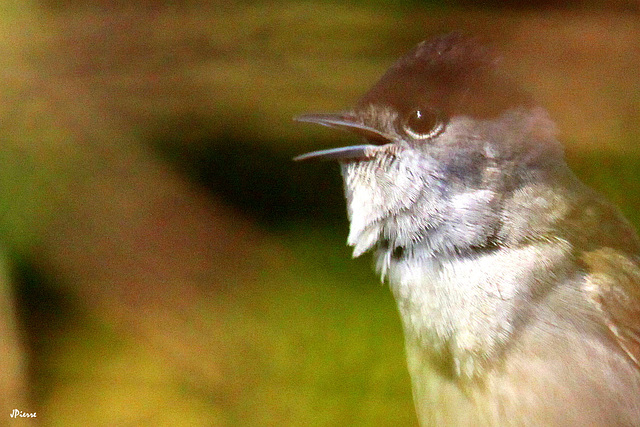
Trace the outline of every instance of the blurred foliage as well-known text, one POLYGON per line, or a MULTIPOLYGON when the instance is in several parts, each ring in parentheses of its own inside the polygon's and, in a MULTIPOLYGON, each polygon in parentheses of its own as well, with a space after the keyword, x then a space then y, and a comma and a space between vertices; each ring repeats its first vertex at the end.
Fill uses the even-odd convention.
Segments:
MULTIPOLYGON (((462 6, 489 8, 514 8, 518 9, 563 8, 602 8, 607 9, 614 8, 623 10, 638 11, 640 6, 638 0, 501 0, 405 0, 401 1, 385 0, 368 1, 362 0, 351 0, 338 2, 334 0, 324 0, 324 2, 352 5, 361 5, 377 7, 385 7, 390 5, 394 7, 422 8, 454 8, 462 6)), ((216 4, 216 1, 196 0, 142 0, 135 3, 142 6, 150 7, 167 6, 167 5, 176 7, 194 5, 200 5, 208 3, 216 4)), ((60 9, 86 6, 86 2, 78 0, 40 0, 40 4, 53 9, 60 9)), ((121 6, 130 4, 130 0, 101 0, 93 3, 105 7, 121 6)), ((240 4, 248 4, 263 3, 258 0, 241 0, 233 3, 240 4)))
MULTIPOLYGON (((218 2, 86 2, 54 1, 6 1, 0 28, 0 50, 4 59, 0 130, 0 241, 13 256, 20 330, 9 331, 25 339, 32 403, 20 409, 36 412, 43 425, 407 425, 416 423, 403 354, 401 328, 389 290, 372 274, 369 256, 353 261, 346 245, 347 225, 338 168, 333 164, 296 164, 289 159, 310 149, 342 145, 349 137, 291 122, 298 113, 347 108, 395 59, 417 41, 440 32, 456 30, 484 35, 505 51, 505 66, 546 105, 557 122, 571 165, 582 179, 609 197, 639 227, 640 81, 636 72, 640 51, 640 21, 633 11, 638 2, 621 0, 605 7, 601 1, 552 2, 483 2, 218 2)), ((20 355, 21 347, 14 339, 13 350, 20 355)))
POLYGON ((219 195, 242 211, 248 213, 264 226, 275 227, 289 225, 293 222, 306 222, 308 227, 331 225, 346 226, 346 208, 343 201, 342 184, 338 164, 309 163, 305 164, 293 163, 292 158, 298 151, 278 149, 272 141, 242 140, 230 136, 219 140, 200 141, 194 145, 199 149, 194 149, 175 141, 163 141, 159 138, 158 152, 169 161, 174 162, 186 176, 219 195))
POLYGON ((568 160, 571 166, 585 184, 596 189, 621 210, 625 217, 635 225, 636 229, 640 229, 640 204, 636 198, 629 196, 637 194, 640 187, 640 176, 638 172, 640 168, 640 155, 617 155, 609 153, 595 152, 569 153, 568 160))

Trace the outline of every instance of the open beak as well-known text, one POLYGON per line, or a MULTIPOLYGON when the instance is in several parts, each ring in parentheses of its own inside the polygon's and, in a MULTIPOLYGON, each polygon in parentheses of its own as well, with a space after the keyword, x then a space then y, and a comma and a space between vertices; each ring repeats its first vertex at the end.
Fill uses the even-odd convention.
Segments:
MULTIPOLYGON (((356 122, 356 118, 352 114, 346 113, 330 113, 326 114, 309 114, 298 116, 294 120, 302 122, 314 123, 333 128, 350 131, 365 138, 369 141, 378 143, 381 145, 386 144, 391 142, 390 138, 378 130, 356 122)), ((361 159, 372 157, 374 150, 378 146, 371 144, 361 145, 349 146, 311 152, 296 157, 292 160, 299 161, 312 159, 327 160, 338 160, 361 159)))

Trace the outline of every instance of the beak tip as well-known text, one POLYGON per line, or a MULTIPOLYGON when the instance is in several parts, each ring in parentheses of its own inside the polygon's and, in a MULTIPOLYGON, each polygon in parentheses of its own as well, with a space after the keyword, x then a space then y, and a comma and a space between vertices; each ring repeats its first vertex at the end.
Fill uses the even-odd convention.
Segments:
POLYGON ((296 162, 300 162, 307 161, 312 159, 327 160, 320 154, 326 150, 322 150, 324 151, 317 151, 309 152, 299 155, 296 156, 292 158, 292 161, 296 162))
POLYGON ((325 126, 331 126, 332 122, 336 121, 341 119, 342 117, 336 114, 301 114, 293 117, 293 121, 297 122, 319 124, 325 126))

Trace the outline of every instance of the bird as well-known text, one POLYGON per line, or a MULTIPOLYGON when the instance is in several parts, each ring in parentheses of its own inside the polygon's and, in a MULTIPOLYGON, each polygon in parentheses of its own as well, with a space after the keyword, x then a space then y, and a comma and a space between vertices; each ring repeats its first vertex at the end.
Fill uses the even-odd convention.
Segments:
POLYGON ((422 41, 394 64, 352 108, 335 113, 303 114, 295 120, 351 132, 361 139, 360 144, 311 152, 294 158, 298 161, 337 160, 343 179, 349 226, 347 242, 356 257, 372 251, 378 275, 389 284, 400 316, 416 414, 421 426, 639 426, 640 418, 640 241, 633 227, 613 205, 581 182, 567 165, 555 125, 547 110, 503 70, 501 57, 492 46, 474 36, 452 33, 422 41))

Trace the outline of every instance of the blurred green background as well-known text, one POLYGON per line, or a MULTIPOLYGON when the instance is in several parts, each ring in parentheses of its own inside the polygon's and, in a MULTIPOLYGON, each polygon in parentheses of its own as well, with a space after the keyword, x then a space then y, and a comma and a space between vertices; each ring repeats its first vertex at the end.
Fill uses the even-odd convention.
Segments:
POLYGON ((494 43, 504 55, 504 66, 547 107, 556 121, 570 163, 581 178, 614 201, 634 224, 640 227, 640 2, 636 0, 600 1, 376 1, 108 1, 1 1, 0 42, 2 84, 0 88, 0 317, 0 421, 14 408, 35 413, 41 425, 186 425, 190 426, 337 425, 416 425, 409 382, 405 369, 401 328, 389 291, 372 272, 369 255, 353 261, 346 245, 347 225, 338 166, 329 163, 297 164, 289 159, 308 150, 345 144, 351 137, 291 121, 299 113, 347 109, 397 58, 422 39, 453 30, 480 35, 494 43))

